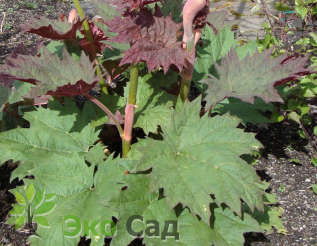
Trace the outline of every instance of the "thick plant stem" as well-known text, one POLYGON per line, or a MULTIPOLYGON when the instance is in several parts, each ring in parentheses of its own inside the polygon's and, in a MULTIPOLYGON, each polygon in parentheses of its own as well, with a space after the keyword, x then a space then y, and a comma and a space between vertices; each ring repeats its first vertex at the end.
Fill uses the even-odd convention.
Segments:
POLYGON ((181 86, 179 95, 183 103, 184 102, 187 100, 189 94, 191 83, 191 79, 192 78, 188 79, 182 76, 181 82, 181 86))
MULTIPOLYGON (((195 57, 195 46, 201 36, 201 32, 199 30, 193 31, 193 22, 197 14, 206 6, 207 2, 206 0, 187 0, 184 6, 183 11, 183 27, 184 31, 183 38, 183 48, 187 51, 193 62, 195 57)), ((192 64, 188 62, 187 66, 181 74, 181 85, 179 97, 183 103, 187 100, 190 89, 193 71, 194 69, 192 64)))
MULTIPOLYGON (((181 85, 180 89, 179 96, 182 102, 185 102, 188 98, 189 93, 191 85, 192 76, 193 72, 193 65, 191 64, 189 64, 187 68, 185 68, 181 74, 181 85)), ((189 54, 194 55, 196 55, 192 53, 195 52, 195 37, 194 37, 186 43, 186 50, 189 54)))
POLYGON ((123 130, 120 123, 115 117, 111 111, 102 103, 96 98, 88 94, 84 95, 91 101, 96 104, 99 108, 105 112, 109 119, 113 119, 112 120, 116 126, 118 130, 121 137, 123 136, 123 130))
MULTIPOLYGON (((76 8, 78 12, 79 17, 83 20, 85 17, 84 11, 83 10, 80 5, 79 0, 74 0, 74 3, 76 8)), ((84 20, 83 22, 83 26, 89 41, 93 41, 93 40, 90 30, 87 20, 84 20)))
POLYGON ((136 106, 136 99, 138 83, 138 69, 137 65, 132 65, 130 69, 130 74, 129 91, 127 103, 125 110, 125 117, 124 132, 122 138, 122 157, 126 159, 128 152, 129 152, 132 138, 132 132, 134 120, 134 109, 136 106))
MULTIPOLYGON (((91 42, 93 42, 93 39, 88 22, 86 21, 88 20, 84 20, 85 16, 84 12, 80 5, 79 0, 74 0, 74 3, 76 8, 78 12, 79 17, 83 20, 83 26, 88 39, 91 42)), ((102 71, 98 62, 97 58, 94 58, 94 62, 96 63, 96 71, 97 75, 99 78, 99 84, 100 86, 102 91, 106 94, 108 94, 108 90, 104 79, 102 75, 102 71)), ((93 52, 96 53, 96 51, 93 52)))

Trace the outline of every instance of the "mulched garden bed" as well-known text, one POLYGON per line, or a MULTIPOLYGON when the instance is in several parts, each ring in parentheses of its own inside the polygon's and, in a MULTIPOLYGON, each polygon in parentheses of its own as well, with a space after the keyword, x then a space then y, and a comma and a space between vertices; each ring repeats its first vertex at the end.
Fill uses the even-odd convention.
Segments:
MULTIPOLYGON (((270 189, 272 193, 276 193, 280 202, 280 206, 284 209, 283 221, 288 232, 287 235, 276 233, 265 236, 262 234, 251 234, 246 235, 247 240, 246 245, 251 246, 312 246, 317 245, 317 197, 313 192, 311 186, 317 183, 317 168, 313 166, 310 160, 312 155, 312 151, 307 142, 299 137, 297 133, 298 126, 287 122, 269 125, 267 128, 258 128, 254 126, 247 128, 256 133, 258 138, 262 143, 264 147, 261 158, 255 167, 262 178, 270 182, 270 189)), ((16 0, 0 1, 0 23, 3 31, 0 35, 0 63, 4 62, 5 57, 21 44, 29 48, 33 47, 38 38, 34 35, 20 32, 19 25, 26 22, 32 17, 47 16, 50 18, 56 18, 62 13, 66 14, 70 8, 70 3, 57 0, 44 0, 38 1, 16 0)), ((14 202, 14 196, 7 191, 20 184, 17 180, 9 182, 11 172, 13 171, 14 167, 10 162, 0 167, 0 245, 25 246, 27 237, 33 232, 32 228, 25 227, 21 230, 17 231, 12 227, 4 224, 12 205, 14 202)), ((81 245, 89 245, 88 241, 82 240, 81 245)), ((142 245, 138 241, 130 245, 142 245)))

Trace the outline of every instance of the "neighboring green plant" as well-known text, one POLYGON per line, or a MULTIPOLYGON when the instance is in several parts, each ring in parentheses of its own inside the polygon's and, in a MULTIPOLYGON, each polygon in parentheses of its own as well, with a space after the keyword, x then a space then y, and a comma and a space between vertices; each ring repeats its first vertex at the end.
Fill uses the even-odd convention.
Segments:
POLYGON ((317 196, 317 184, 316 184, 312 186, 313 191, 317 196))
POLYGON ((306 37, 300 39, 295 43, 297 46, 296 52, 300 54, 304 54, 309 53, 313 54, 311 57, 312 66, 317 66, 316 59, 317 61, 317 34, 316 34, 312 32, 308 34, 310 35, 306 37))
POLYGON ((14 13, 14 9, 13 8, 9 8, 7 9, 8 13, 9 14, 13 14, 14 13))
POLYGON ((25 1, 24 4, 25 7, 29 9, 37 9, 39 6, 37 2, 33 1, 25 1))
POLYGON ((261 52, 267 49, 273 48, 273 55, 276 56, 283 54, 286 50, 283 47, 283 41, 280 39, 278 39, 271 29, 269 23, 266 23, 262 26, 264 26, 265 34, 264 38, 257 38, 257 42, 258 50, 261 52))
POLYGON ((47 13, 45 14, 52 14, 54 12, 55 8, 52 6, 47 6, 47 8, 45 12, 47 13))
POLYGON ((286 186, 283 184, 279 186, 278 189, 279 192, 284 193, 286 190, 286 186))
POLYGON ((11 24, 8 23, 4 24, 3 29, 3 30, 7 30, 8 31, 12 29, 13 27, 11 24))
MULTIPOLYGON (((316 74, 317 70, 317 35, 311 31, 306 37, 299 36, 299 30, 289 30, 288 22, 283 23, 279 21, 283 30, 279 33, 287 36, 288 35, 298 35, 298 40, 290 44, 293 48, 285 47, 283 46, 288 45, 283 43, 281 35, 274 35, 270 25, 266 24, 265 28, 266 34, 264 39, 258 39, 257 41, 258 47, 260 51, 274 47, 274 56, 278 56, 286 52, 295 57, 298 56, 305 56, 310 55, 310 60, 306 62, 305 66, 310 66, 311 70, 315 71, 314 74, 308 75, 298 80, 295 79, 289 83, 282 83, 278 89, 284 100, 285 104, 281 105, 275 105, 276 107, 270 110, 272 112, 271 116, 271 120, 277 122, 281 122, 284 120, 292 120, 299 124, 299 128, 298 133, 302 138, 306 138, 309 142, 311 146, 313 155, 312 160, 317 157, 317 147, 314 143, 313 139, 315 123, 311 115, 310 102, 317 96, 317 78, 316 74)), ((305 15, 309 12, 311 18, 316 8, 316 3, 302 0, 304 1, 296 1, 296 6, 302 6, 295 9, 298 11, 302 11, 300 15, 303 15, 303 9, 305 4, 305 11, 308 11, 305 15)), ((283 11, 286 16, 291 12, 292 14, 291 7, 284 4, 279 4, 275 6, 279 11, 283 11)), ((303 28, 309 28, 305 25, 309 20, 305 17, 303 23, 303 28)), ((285 40, 289 39, 284 37, 285 40)))
POLYGON ((307 20, 305 19, 309 16, 317 15, 317 5, 316 0, 295 0, 295 10, 297 15, 301 17, 302 20, 307 20))

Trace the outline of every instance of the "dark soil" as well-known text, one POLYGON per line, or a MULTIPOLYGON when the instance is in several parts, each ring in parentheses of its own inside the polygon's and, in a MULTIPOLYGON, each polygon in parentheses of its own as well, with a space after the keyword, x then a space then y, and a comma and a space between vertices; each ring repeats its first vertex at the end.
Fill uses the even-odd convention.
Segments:
POLYGON ((0 23, 3 33, 0 29, 0 63, 3 63, 5 57, 12 52, 12 50, 20 45, 24 45, 25 47, 30 48, 34 46, 34 42, 39 39, 37 35, 26 33, 21 33, 19 26, 26 23, 28 21, 33 17, 36 18, 41 16, 45 16, 53 19, 58 17, 61 13, 67 14, 70 8, 70 4, 68 1, 54 0, 5 0, 0 2, 0 23))
MULTIPOLYGON (((298 127, 296 124, 290 124, 286 122, 284 123, 270 125, 268 129, 257 129, 257 138, 261 141, 264 146, 263 155, 256 166, 257 171, 263 179, 270 182, 270 188, 271 192, 277 194, 280 206, 284 209, 283 221, 288 233, 285 235, 274 233, 263 238, 261 243, 258 241, 251 243, 252 239, 248 245, 257 246, 317 246, 317 196, 312 190, 311 186, 317 183, 317 168, 312 165, 311 161, 312 151, 307 142, 299 137, 297 133, 298 127)), ((258 234, 257 240, 261 237, 258 234)))
MULTIPOLYGON (((247 239, 246 246, 317 246, 317 197, 313 192, 311 186, 317 183, 317 168, 313 166, 310 160, 312 155, 312 151, 307 142, 301 139, 296 132, 299 126, 287 123, 274 124, 266 128, 261 128, 251 127, 252 131, 257 132, 257 138, 261 141, 264 146, 262 157, 255 167, 262 178, 270 182, 270 186, 271 192, 276 193, 280 202, 280 206, 284 209, 283 222, 289 234, 286 235, 275 233, 269 235, 257 234, 247 234, 247 239)), ((0 63, 3 63, 6 56, 11 53, 13 49, 21 44, 29 48, 33 47, 36 40, 40 40, 34 35, 20 32, 19 25, 26 22, 32 17, 47 16, 50 18, 56 18, 62 13, 66 14, 70 8, 70 3, 57 0, 49 0, 33 1, 37 5, 28 4, 32 1, 22 0, 0 1, 0 24, 3 23, 2 28, 4 33, 0 33, 0 63), (4 21, 2 12, 7 13, 4 21)), ((9 190, 20 184, 17 181, 9 182, 11 172, 15 168, 9 163, 0 167, 0 245, 5 245, 22 246, 27 245, 26 240, 32 231, 31 229, 27 228, 17 231, 11 226, 5 224, 6 219, 14 201, 13 195, 9 193, 9 190)), ((79 245, 89 245, 89 242, 83 239, 79 245)), ((142 245, 139 241, 130 245, 142 245)))

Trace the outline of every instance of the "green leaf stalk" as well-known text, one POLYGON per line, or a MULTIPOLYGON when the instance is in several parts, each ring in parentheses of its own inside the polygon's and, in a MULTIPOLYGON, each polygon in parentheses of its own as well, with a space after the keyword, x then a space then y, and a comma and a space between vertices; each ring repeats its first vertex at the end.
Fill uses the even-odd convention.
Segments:
MULTIPOLYGON (((80 5, 79 0, 74 0, 74 3, 79 15, 79 16, 83 21, 83 26, 88 39, 91 42, 93 42, 93 38, 91 33, 90 28, 86 19, 85 18, 84 20, 85 16, 84 12, 80 5)), ((100 86, 102 91, 106 94, 108 94, 108 90, 106 84, 106 83, 102 75, 102 71, 100 67, 100 65, 96 57, 94 57, 94 63, 95 61, 96 67, 96 73, 100 80, 99 79, 99 84, 100 86)), ((94 50, 94 56, 96 52, 94 50)))

